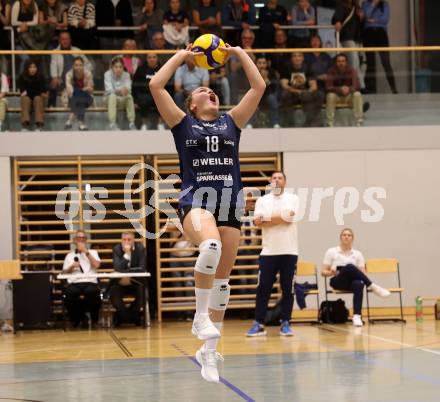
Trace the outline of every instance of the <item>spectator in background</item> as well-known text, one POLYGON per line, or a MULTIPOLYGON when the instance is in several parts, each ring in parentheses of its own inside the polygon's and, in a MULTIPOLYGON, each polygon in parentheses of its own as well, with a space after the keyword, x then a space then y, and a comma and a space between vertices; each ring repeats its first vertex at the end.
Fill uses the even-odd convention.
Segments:
MULTIPOLYGON (((80 55, 62 54, 51 54, 50 71, 49 99, 48 104, 49 107, 56 106, 57 93, 65 88, 65 77, 67 72, 72 69, 74 58, 80 55)), ((58 39, 59 43, 55 50, 68 50, 79 51, 79 48, 71 46, 71 37, 69 31, 62 31, 59 35, 58 39)), ((92 68, 91 64, 85 55, 81 55, 84 61, 85 69, 92 72, 92 68)), ((67 99, 64 99, 63 105, 67 107, 67 99)))
MULTIPOLYGON (((311 5, 309 0, 298 0, 298 4, 292 8, 291 17, 291 24, 299 26, 309 26, 316 25, 316 20, 315 9, 311 5)), ((294 29, 292 33, 292 46, 299 48, 305 48, 309 47, 310 43, 310 37, 311 33, 310 29, 294 29)))
POLYGON ((243 29, 249 29, 251 25, 255 25, 256 21, 256 10, 253 0, 229 0, 224 3, 222 11, 222 25, 234 27, 236 29, 226 31, 224 36, 226 44, 227 42, 232 46, 238 45, 241 41, 241 34, 243 29))
POLYGON ((36 50, 41 49, 40 45, 34 31, 30 28, 37 26, 39 14, 37 3, 33 0, 16 0, 12 7, 11 16, 11 25, 17 28, 18 42, 23 49, 36 50))
POLYGON ((389 297, 391 292, 373 283, 366 275, 364 257, 360 251, 353 249, 353 245, 354 235, 352 229, 344 228, 340 235, 340 245, 337 247, 333 247, 327 250, 325 254, 321 273, 323 277, 330 277, 330 285, 333 289, 353 292, 353 316, 352 321, 354 326, 362 327, 363 323, 361 318, 364 287, 366 287, 375 294, 383 298, 389 297))
MULTIPOLYGON (((361 10, 358 4, 358 0, 339 0, 332 18, 332 23, 334 26, 336 31, 339 32, 340 38, 341 46, 345 48, 356 48, 360 47, 361 41, 361 19, 360 21, 361 10)), ((364 75, 361 66, 360 56, 359 52, 350 52, 347 54, 350 65, 356 70, 361 89, 365 88, 364 75)))
POLYGON ((185 101, 188 95, 195 89, 199 87, 209 87, 209 75, 208 70, 197 67, 192 59, 187 59, 184 64, 179 67, 176 71, 174 79, 174 100, 181 109, 185 111, 185 101))
POLYGON ((120 108, 125 108, 130 130, 136 130, 135 121, 135 111, 133 98, 131 94, 131 86, 132 84, 130 76, 124 69, 123 61, 120 56, 117 56, 112 59, 110 69, 104 73, 105 96, 107 97, 107 103, 109 123, 109 130, 120 130, 116 123, 117 115, 117 110, 120 108))
POLYGON ((67 11, 68 25, 68 29, 71 35, 72 41, 73 44, 81 49, 91 49, 94 47, 95 39, 96 22, 95 7, 92 3, 86 0, 75 0, 70 6, 67 11))
MULTIPOLYGON (((324 93, 326 89, 327 72, 332 65, 332 59, 326 52, 317 52, 311 53, 307 53, 305 56, 305 62, 310 67, 311 75, 316 78, 318 85, 318 90, 324 93)), ((310 39, 310 47, 314 49, 322 49, 322 38, 317 34, 313 34, 310 39)))
POLYGON ((216 88, 215 92, 221 93, 221 100, 224 105, 230 105, 231 99, 231 91, 229 82, 226 71, 226 67, 220 67, 220 68, 209 70, 210 88, 216 88))
MULTIPOLYGON (((119 280, 111 280, 109 287, 109 294, 111 303, 116 310, 114 317, 113 325, 117 328, 120 324, 131 322, 138 326, 141 324, 141 309, 143 298, 142 296, 143 288, 142 284, 130 278, 122 278, 119 280), (131 295, 135 299, 131 304, 130 308, 126 308, 123 298, 131 295)), ((115 271, 123 273, 129 272, 131 267, 140 268, 146 271, 146 258, 144 246, 140 243, 136 243, 134 233, 130 232, 124 232, 121 236, 121 243, 117 245, 113 248, 113 264, 115 271)))
MULTIPOLYGON (((96 0, 96 27, 131 27, 134 25, 132 8, 130 0, 96 0)), ((99 38, 100 49, 118 49, 122 47, 124 39, 134 37, 133 30, 99 30, 97 34, 99 38)))
MULTIPOLYGON (((290 53, 271 53, 267 55, 270 62, 270 66, 279 73, 279 72, 286 68, 287 64, 289 63, 290 57, 290 53)), ((285 30, 279 29, 275 31, 274 42, 274 49, 287 49, 287 35, 285 30)))
MULTIPOLYGON (((140 117, 142 126, 141 125, 141 130, 147 130, 148 126, 148 118, 153 117, 156 122, 155 127, 156 128, 159 117, 157 109, 149 88, 149 82, 154 75, 160 68, 159 60, 157 55, 149 52, 146 56, 146 61, 137 68, 133 78, 132 88, 135 106, 140 117)), ((159 128, 163 128, 163 124, 162 126, 159 128)))
MULTIPOLYGON (((55 47, 52 42, 57 40, 57 34, 59 30, 63 30, 67 29, 67 11, 66 7, 62 2, 62 0, 45 0, 43 4, 40 8, 39 15, 39 20, 40 28, 46 37, 47 44, 51 44, 51 47, 55 47)), ((46 49, 46 46, 43 48, 46 49)))
MULTIPOLYGON (((389 47, 389 42, 387 28, 390 17, 390 7, 388 1, 378 0, 365 0, 362 4, 361 20, 363 20, 363 32, 362 37, 364 47, 389 47)), ((366 88, 369 93, 377 93, 376 63, 376 56, 374 52, 366 52, 367 66, 365 81, 366 88)), ((393 70, 391 65, 389 52, 379 52, 382 65, 386 73, 386 77, 391 90, 393 94, 397 94, 396 84, 393 70)))
POLYGON ((152 37, 154 33, 162 30, 163 21, 163 17, 164 13, 162 9, 156 7, 156 0, 145 0, 144 5, 141 11, 139 18, 136 23, 139 29, 137 39, 140 44, 142 48, 149 49, 152 47, 152 37))
POLYGON ((32 60, 28 60, 25 64, 24 72, 19 77, 18 87, 20 92, 21 121, 22 127, 22 131, 28 131, 30 126, 30 117, 32 109, 34 110, 35 118, 36 131, 41 131, 44 125, 45 99, 47 95, 46 78, 40 73, 39 68, 36 62, 32 60))
MULTIPOLYGON (((260 105, 264 103, 268 106, 269 110, 269 115, 271 127, 276 128, 280 128, 279 107, 279 76, 277 72, 269 67, 269 64, 266 57, 263 55, 257 57, 256 61, 256 65, 266 84, 266 88, 263 96, 261 100, 260 105)), ((253 125, 253 121, 251 119, 251 125, 253 125)))
POLYGON ((71 112, 71 114, 65 124, 65 129, 71 129, 74 118, 77 118, 79 126, 79 130, 83 131, 87 130, 87 126, 84 124, 85 118, 85 110, 93 104, 93 97, 92 97, 94 86, 92 73, 84 67, 84 59, 78 56, 74 58, 73 66, 71 70, 66 73, 66 90, 69 101, 69 105, 71 112))
MULTIPOLYGON (((228 66, 230 71, 229 75, 229 79, 231 90, 231 101, 233 105, 236 105, 238 102, 239 95, 245 92, 249 89, 249 84, 243 69, 240 61, 235 57, 231 57, 229 60, 229 64, 228 66)), ((244 49, 252 49, 254 45, 255 40, 255 36, 254 32, 249 29, 244 29, 241 34, 241 47, 244 49)), ((255 62, 256 58, 255 53, 249 53, 249 57, 255 62)))
POLYGON ((163 21, 163 28, 165 40, 171 45, 177 48, 182 47, 188 44, 189 40, 189 19, 188 15, 185 11, 181 9, 181 4, 180 0, 169 0, 169 10, 164 14, 163 21))
POLYGON ((0 132, 3 131, 4 127, 4 122, 6 117, 6 113, 8 104, 6 98, 5 99, 6 94, 9 90, 9 85, 7 76, 1 72, 0 77, 1 82, 0 93, 0 132))
POLYGON ((280 84, 282 91, 282 101, 284 105, 289 106, 301 105, 305 116, 305 127, 315 127, 321 125, 320 111, 324 100, 322 93, 319 92, 316 78, 312 75, 311 71, 304 61, 304 55, 298 51, 291 54, 291 60, 286 69, 281 74, 280 84))
MULTIPOLYGON (((10 50, 11 46, 8 34, 4 29, 4 27, 10 26, 11 22, 11 6, 9 0, 0 0, 0 50, 10 50)), ((3 73, 7 73, 8 67, 7 57, 1 54, 0 59, 0 69, 3 73)))
POLYGON ((199 6, 192 11, 193 22, 199 29, 200 34, 213 33, 211 34, 221 35, 221 16, 220 12, 215 4, 215 0, 199 0, 199 6))
MULTIPOLYGON (((153 34, 152 39, 152 45, 151 49, 154 50, 169 50, 173 48, 168 44, 167 44, 163 33, 158 31, 153 34)), ((164 65, 172 56, 172 54, 159 54, 158 56, 160 65, 164 65)))
POLYGON ((278 4, 278 0, 268 0, 266 4, 259 12, 259 16, 257 24, 260 28, 258 32, 258 42, 260 47, 265 48, 274 48, 274 41, 275 31, 280 28, 281 25, 287 25, 287 13, 286 9, 282 6, 278 4))
MULTIPOLYGON (((131 78, 132 78, 141 62, 140 58, 135 55, 132 55, 126 54, 121 56, 123 61, 125 71, 129 73, 131 78)), ((123 46, 123 50, 137 50, 137 47, 136 42, 132 39, 126 39, 124 42, 123 46)))
MULTIPOLYGON (((65 303, 73 328, 77 328, 81 323, 88 327, 86 312, 90 313, 92 325, 96 325, 98 322, 99 310, 101 302, 99 285, 96 278, 71 278, 67 280, 68 284, 64 291, 65 303), (84 296, 84 300, 79 299, 82 294, 84 296)), ((79 275, 81 274, 96 273, 100 266, 101 261, 97 251, 87 248, 87 236, 83 230, 77 231, 73 240, 75 249, 66 255, 63 265, 63 273, 79 275)))
POLYGON ((327 89, 327 103, 326 107, 327 119, 327 123, 329 127, 333 127, 334 123, 336 106, 339 101, 349 104, 352 108, 356 123, 356 126, 363 126, 363 103, 362 96, 360 92, 360 86, 356 71, 348 63, 348 57, 344 54, 338 54, 335 59, 335 63, 330 69, 327 74, 326 91, 327 89))

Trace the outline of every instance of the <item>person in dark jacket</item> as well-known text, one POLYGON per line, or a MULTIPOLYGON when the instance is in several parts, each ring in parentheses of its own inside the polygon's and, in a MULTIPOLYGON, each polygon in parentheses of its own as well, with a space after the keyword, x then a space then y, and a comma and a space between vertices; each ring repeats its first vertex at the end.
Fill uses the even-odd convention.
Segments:
MULTIPOLYGON (((256 61, 256 65, 266 84, 266 89, 259 105, 264 104, 268 107, 269 111, 269 115, 271 127, 276 128, 280 128, 279 107, 279 74, 273 69, 269 67, 269 63, 265 55, 258 55, 256 61)), ((254 118, 251 119, 251 124, 254 125, 254 118)))
MULTIPOLYGON (((110 301, 116 310, 113 325, 118 327, 121 323, 130 322, 140 325, 140 311, 143 298, 142 295, 143 287, 140 283, 128 278, 123 278, 118 281, 111 281, 109 288, 110 301), (126 307, 122 299, 127 296, 132 296, 136 299, 131 303, 130 309, 126 307)), ((121 243, 117 245, 113 248, 113 265, 115 270, 119 272, 128 272, 131 267, 142 268, 146 271, 146 259, 144 246, 140 243, 135 243, 135 235, 131 232, 123 232, 121 238, 121 243)))
POLYGON ((282 6, 278 4, 278 0, 268 0, 265 6, 260 10, 259 14, 258 25, 260 26, 259 33, 258 37, 259 37, 258 43, 261 48, 274 48, 274 43, 275 31, 280 28, 281 25, 287 25, 287 13, 286 9, 282 6))
MULTIPOLYGON (((132 7, 129 0, 121 0, 117 1, 107 0, 96 0, 96 23, 97 27, 130 27, 134 26, 132 7)), ((133 31, 129 30, 99 30, 98 35, 101 49, 121 49, 125 39, 134 37, 133 31)))
POLYGON ((146 61, 138 67, 134 75, 132 85, 132 91, 137 112, 142 120, 141 130, 146 130, 148 123, 148 117, 154 117, 155 122, 159 118, 156 106, 150 92, 149 85, 150 80, 159 69, 160 65, 157 54, 152 53, 146 54, 146 61))
POLYGON ((32 60, 28 60, 25 65, 24 71, 19 78, 20 103, 21 109, 21 117, 22 131, 28 131, 30 124, 30 118, 31 110, 34 110, 35 117, 36 131, 41 131, 44 125, 45 100, 47 97, 47 86, 45 77, 40 73, 39 68, 36 62, 32 60))
POLYGON ((248 28, 256 23, 256 9, 253 0, 230 0, 225 2, 222 11, 222 26, 231 26, 236 29, 226 31, 225 36, 225 42, 230 44, 231 46, 235 46, 239 44, 241 40, 241 31, 248 28))
MULTIPOLYGON (((359 0, 339 0, 332 18, 332 24, 334 25, 335 29, 340 35, 340 42, 342 47, 347 48, 356 48, 360 47, 361 41, 361 19, 362 11, 359 6, 359 0)), ((356 70, 360 83, 361 89, 365 88, 364 75, 362 70, 359 52, 347 52, 350 66, 356 70)))
MULTIPOLYGON (((390 7, 388 1, 378 0, 365 0, 362 4, 362 9, 361 18, 364 22, 363 27, 363 32, 362 36, 364 47, 389 47, 388 29, 388 25, 390 17, 390 7)), ((366 87, 369 93, 377 93, 376 80, 376 61, 375 52, 366 52, 367 65, 366 80, 366 87)), ((389 52, 379 52, 382 65, 386 73, 386 77, 392 93, 397 94, 396 84, 393 70, 391 65, 389 52)))

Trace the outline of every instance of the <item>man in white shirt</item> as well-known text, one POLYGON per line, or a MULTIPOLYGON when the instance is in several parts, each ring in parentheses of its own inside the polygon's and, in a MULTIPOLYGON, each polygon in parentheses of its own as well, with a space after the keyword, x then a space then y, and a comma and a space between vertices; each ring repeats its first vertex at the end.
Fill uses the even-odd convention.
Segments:
MULTIPOLYGON (((65 304, 73 327, 78 327, 81 322, 86 323, 85 313, 89 312, 91 316, 92 324, 97 324, 100 306, 101 302, 99 285, 96 278, 92 278, 84 276, 84 278, 71 278, 67 280, 68 284, 64 292, 65 296, 65 304), (81 295, 85 296, 83 300, 79 299, 81 295)), ((63 269, 63 273, 80 274, 87 274, 96 272, 100 266, 101 261, 96 250, 87 249, 87 237, 84 231, 80 230, 76 232, 73 242, 75 246, 75 250, 67 254, 64 260, 63 269)))
POLYGON ((272 174, 271 179, 272 192, 257 200, 254 224, 262 229, 262 242, 263 248, 260 255, 259 280, 256 296, 256 302, 255 321, 252 327, 246 334, 252 337, 266 335, 264 324, 268 303, 277 273, 279 273, 282 292, 281 307, 281 321, 280 336, 293 336, 289 323, 293 306, 293 282, 298 256, 297 224, 294 219, 299 207, 298 197, 294 194, 285 192, 286 177, 283 172, 277 171, 272 174))

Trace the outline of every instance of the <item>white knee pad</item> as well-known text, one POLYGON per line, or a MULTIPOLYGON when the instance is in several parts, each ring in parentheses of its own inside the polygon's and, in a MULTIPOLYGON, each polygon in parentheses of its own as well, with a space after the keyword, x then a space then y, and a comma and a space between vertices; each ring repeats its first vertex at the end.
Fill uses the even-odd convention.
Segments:
POLYGON ((199 244, 199 255, 196 262, 195 267, 195 271, 205 274, 212 275, 216 274, 217 267, 220 259, 222 246, 221 241, 214 239, 208 239, 199 244))
POLYGON ((226 310, 229 301, 230 293, 230 287, 228 279, 216 279, 211 290, 209 301, 209 308, 213 310, 218 310, 222 311, 226 310))

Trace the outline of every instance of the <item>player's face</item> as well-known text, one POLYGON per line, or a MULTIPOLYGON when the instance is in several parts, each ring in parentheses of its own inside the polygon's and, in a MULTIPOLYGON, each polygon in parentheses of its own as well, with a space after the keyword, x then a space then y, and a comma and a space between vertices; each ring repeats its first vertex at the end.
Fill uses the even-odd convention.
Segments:
POLYGON ((350 230, 346 230, 342 232, 340 236, 341 244, 347 246, 351 246, 353 242, 353 235, 350 230))
POLYGON ((200 87, 195 89, 192 94, 192 98, 190 106, 191 110, 195 110, 196 115, 199 115, 203 111, 209 112, 211 111, 217 113, 219 109, 219 99, 217 95, 209 88, 205 87, 200 87))

